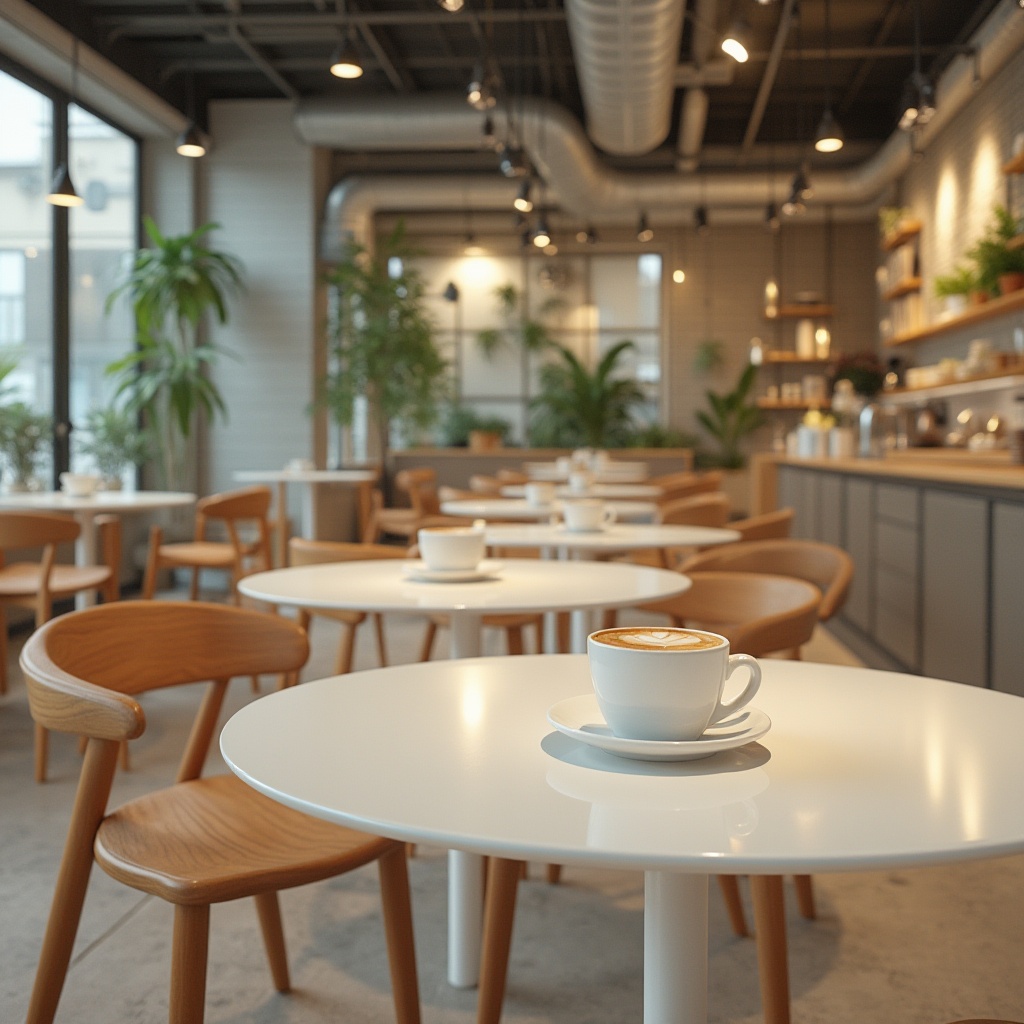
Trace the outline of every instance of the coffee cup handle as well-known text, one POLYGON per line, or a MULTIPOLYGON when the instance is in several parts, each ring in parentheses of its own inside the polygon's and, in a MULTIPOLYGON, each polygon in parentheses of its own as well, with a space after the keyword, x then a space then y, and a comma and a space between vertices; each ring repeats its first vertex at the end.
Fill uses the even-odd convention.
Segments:
POLYGON ((755 658, 749 655, 741 653, 730 655, 726 672, 726 682, 730 678, 734 670, 741 665, 745 665, 748 669, 750 676, 746 686, 738 696, 727 702, 720 702, 712 716, 709 725, 714 724, 726 718, 749 703, 758 690, 761 680, 761 667, 755 658))

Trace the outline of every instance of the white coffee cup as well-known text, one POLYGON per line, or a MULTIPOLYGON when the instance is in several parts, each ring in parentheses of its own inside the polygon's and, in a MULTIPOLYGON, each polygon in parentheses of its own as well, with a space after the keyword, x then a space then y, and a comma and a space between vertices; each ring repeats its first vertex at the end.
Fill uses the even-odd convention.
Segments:
POLYGON ((606 506, 602 501, 594 499, 566 501, 561 509, 566 528, 571 531, 595 531, 602 530, 616 520, 616 513, 614 509, 606 506))
POLYGON ((62 472, 59 477, 62 491, 69 496, 78 497, 85 497, 93 495, 98 488, 101 481, 100 477, 96 475, 67 472, 62 472))
POLYGON ((286 470, 293 472, 305 472, 315 470, 315 463, 310 458, 293 458, 287 463, 286 470))
POLYGON ((613 734, 627 739, 681 741, 698 739, 709 726, 735 713, 749 702, 760 687, 761 671, 758 662, 748 654, 730 654, 728 638, 707 631, 675 627, 641 626, 599 630, 587 637, 590 672, 598 704, 613 734), (740 664, 746 666, 751 677, 739 695, 723 702, 724 684, 740 664))
POLYGON ((526 500, 529 505, 538 507, 548 505, 552 502, 555 496, 555 485, 551 482, 537 482, 535 481, 526 483, 524 490, 526 500))
POLYGON ((586 493, 589 489, 593 480, 593 475, 588 469, 575 469, 568 475, 568 485, 569 489, 572 493, 581 494, 586 493))
POLYGON ((425 527, 418 530, 419 553, 429 569, 434 571, 455 570, 471 570, 476 568, 484 557, 485 549, 484 530, 477 526, 466 526, 462 527, 425 527))

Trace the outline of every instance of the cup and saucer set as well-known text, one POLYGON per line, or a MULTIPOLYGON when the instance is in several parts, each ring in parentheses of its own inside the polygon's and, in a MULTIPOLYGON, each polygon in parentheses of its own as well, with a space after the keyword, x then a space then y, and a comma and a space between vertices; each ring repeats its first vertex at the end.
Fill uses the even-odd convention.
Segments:
POLYGON ((402 569, 405 577, 418 582, 445 583, 476 582, 495 579, 500 575, 503 565, 500 561, 484 558, 485 550, 484 524, 482 520, 471 526, 447 527, 423 527, 417 533, 421 559, 403 563, 402 569))
POLYGON ((728 639, 718 634, 695 629, 640 626, 599 630, 588 637, 588 658, 594 691, 557 702, 548 710, 547 719, 557 731, 580 742, 621 757, 651 761, 696 760, 745 745, 763 736, 772 727, 768 715, 749 704, 759 688, 762 673, 757 660, 746 654, 730 654, 728 639), (749 678, 738 696, 722 699, 727 682, 737 668, 745 669, 749 678))

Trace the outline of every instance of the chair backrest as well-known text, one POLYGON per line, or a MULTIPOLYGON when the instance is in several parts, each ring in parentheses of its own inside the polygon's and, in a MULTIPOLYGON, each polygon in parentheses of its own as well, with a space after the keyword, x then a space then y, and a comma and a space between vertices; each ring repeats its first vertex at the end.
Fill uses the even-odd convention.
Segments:
POLYGON ((257 532, 256 550, 263 566, 268 568, 271 564, 271 530, 268 516, 272 499, 272 490, 263 484, 210 495, 196 503, 196 539, 206 539, 209 521, 217 521, 222 524, 237 552, 242 551, 243 543, 238 528, 244 524, 255 525, 257 532))
POLYGON ((411 507, 417 515, 439 514, 440 510, 436 487, 437 473, 432 467, 420 467, 400 471, 395 478, 395 487, 408 495, 411 507))
POLYGON ((516 485, 528 483, 530 479, 528 474, 522 471, 505 468, 497 470, 496 476, 498 481, 503 485, 516 485))
POLYGON ((836 546, 816 541, 796 539, 775 539, 756 541, 745 541, 702 552, 691 557, 682 566, 683 572, 728 571, 775 574, 799 578, 815 584, 822 592, 820 619, 826 620, 838 612, 846 601, 855 566, 852 559, 845 551, 836 546))
POLYGON ((55 563, 57 544, 76 540, 80 532, 80 526, 75 520, 67 516, 42 512, 0 512, 0 567, 5 566, 5 551, 43 547, 39 565, 43 579, 47 579, 55 563))
POLYGON ((71 733, 113 744, 112 756, 116 758, 116 744, 143 734, 147 717, 133 695, 160 688, 206 681, 212 683, 193 726, 179 772, 178 781, 198 777, 212 741, 228 681, 233 677, 297 672, 306 662, 309 650, 305 632, 291 620, 259 611, 217 603, 146 601, 120 601, 72 612, 49 621, 27 639, 19 661, 24 672, 32 718, 47 729, 71 733))
POLYGON ((326 541, 301 538, 291 538, 288 545, 289 551, 289 564, 293 566, 379 559, 404 559, 408 556, 405 548, 382 544, 326 541))
POLYGON ((469 483, 469 489, 476 494, 480 494, 499 495, 504 484, 497 477, 478 474, 470 476, 469 483))
POLYGON ((810 640, 817 622, 821 591, 813 584, 792 577, 738 572, 687 572, 693 584, 685 593, 667 601, 674 615, 695 626, 707 628, 729 638, 732 652, 760 656, 798 648, 810 640))
POLYGON ((728 496, 721 492, 715 492, 676 499, 658 506, 657 518, 660 523, 666 524, 720 527, 726 526, 730 512, 730 502, 728 496))
POLYGON ((658 501, 663 503, 693 495, 721 491, 722 475, 721 471, 715 471, 694 472, 690 471, 673 473, 652 478, 648 482, 663 489, 658 501))
POLYGON ((438 494, 439 502, 443 503, 448 501, 461 500, 473 500, 479 498, 479 492, 471 490, 458 488, 445 485, 441 485, 438 489, 438 494))
POLYGON ((793 508, 785 508, 738 520, 734 520, 728 523, 729 529, 739 532, 741 541, 750 541, 766 539, 781 539, 790 537, 795 511, 793 508))

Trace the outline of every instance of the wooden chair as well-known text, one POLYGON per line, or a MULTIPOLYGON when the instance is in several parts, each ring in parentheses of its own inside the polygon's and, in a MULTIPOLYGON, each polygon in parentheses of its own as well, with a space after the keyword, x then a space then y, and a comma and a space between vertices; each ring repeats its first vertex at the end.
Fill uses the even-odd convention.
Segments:
MULTIPOLYGON (((293 566, 376 559, 403 559, 407 557, 405 550, 391 545, 350 543, 292 538, 289 542, 289 564, 293 566)), ((298 622, 308 632, 314 615, 341 623, 341 638, 335 670, 338 675, 351 671, 356 630, 371 614, 374 623, 380 666, 387 666, 387 656, 382 614, 318 608, 299 608, 298 622)))
MULTIPOLYGON (((34 612, 34 621, 36 629, 52 617, 54 602, 88 591, 98 591, 106 602, 117 601, 119 594, 119 575, 121 559, 121 525, 117 516, 96 516, 96 522, 103 559, 102 564, 86 566, 57 564, 57 545, 76 541, 81 528, 74 519, 62 515, 39 512, 0 512, 0 693, 7 692, 8 631, 6 612, 7 607, 27 608, 34 612), (42 548, 39 559, 6 563, 7 552, 42 548)), ((34 775, 37 782, 46 781, 48 757, 48 732, 38 723, 35 727, 34 775)))
POLYGON ((728 523, 728 528, 741 534, 740 541, 748 541, 774 539, 784 539, 790 536, 795 512, 794 508, 785 508, 737 520, 733 520, 728 523))
POLYGON ((502 486, 511 485, 522 485, 529 482, 530 478, 528 474, 522 471, 505 468, 497 470, 495 476, 502 486))
POLYGON ((666 524, 694 525, 720 528, 727 526, 731 507, 728 496, 719 491, 702 493, 680 498, 658 504, 657 521, 666 524))
POLYGON ((232 601, 239 604, 237 583, 247 573, 271 567, 271 526, 268 515, 273 494, 268 486, 254 486, 204 497, 197 503, 194 536, 193 541, 164 543, 162 528, 156 524, 151 527, 147 562, 141 595, 148 599, 155 595, 159 571, 166 568, 187 568, 191 570, 190 600, 198 599, 200 573, 204 568, 229 572, 232 601), (229 538, 224 541, 208 539, 210 522, 219 522, 229 538), (255 529, 255 539, 245 539, 242 534, 248 529, 255 529))
POLYGON ((499 496, 504 483, 496 477, 477 474, 473 474, 469 480, 469 490, 477 496, 481 494, 495 496, 499 496))
POLYGON ((118 602, 72 613, 48 622, 30 638, 21 655, 33 718, 44 727, 87 737, 86 753, 27 1017, 27 1024, 52 1023, 68 968, 94 859, 114 880, 174 905, 169 1021, 173 1024, 203 1024, 211 904, 254 896, 275 988, 287 993, 290 982, 277 892, 284 889, 329 878, 377 860, 398 1024, 418 1024, 420 1019, 405 844, 323 822, 270 800, 231 774, 200 777, 230 677, 260 673, 296 674, 308 658, 306 633, 291 621, 254 610, 196 602, 118 602), (107 811, 119 743, 139 737, 148 724, 136 697, 151 690, 209 681, 174 783, 107 811))
POLYGON ((410 501, 408 507, 384 507, 382 491, 375 489, 372 496, 372 505, 367 529, 362 537, 365 543, 379 543, 385 535, 398 536, 408 540, 414 539, 424 517, 441 515, 436 483, 437 471, 427 466, 399 471, 395 478, 395 490, 405 493, 410 501))
POLYGON ((663 494, 656 500, 661 504, 694 495, 721 491, 722 477, 721 471, 715 470, 701 472, 685 471, 667 474, 649 479, 647 482, 661 488, 663 494))
MULTIPOLYGON (((641 606, 639 611, 666 616, 676 625, 710 629, 729 638, 731 651, 761 657, 809 640, 816 624, 821 593, 815 585, 795 578, 763 574, 717 573, 690 574, 694 584, 682 595, 641 606)), ((517 862, 497 860, 492 866, 488 881, 486 930, 477 1024, 497 1024, 503 998, 520 868, 517 862)), ((781 879, 775 876, 756 880, 755 907, 763 1005, 788 1007, 788 976, 786 961, 784 918, 780 915, 781 879)), ((733 928, 739 935, 748 935, 736 876, 717 876, 733 928)), ((548 865, 548 881, 557 882, 560 876, 559 865, 548 865)))

